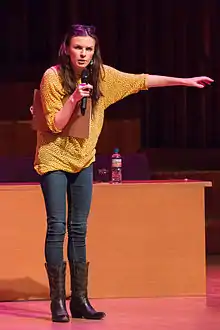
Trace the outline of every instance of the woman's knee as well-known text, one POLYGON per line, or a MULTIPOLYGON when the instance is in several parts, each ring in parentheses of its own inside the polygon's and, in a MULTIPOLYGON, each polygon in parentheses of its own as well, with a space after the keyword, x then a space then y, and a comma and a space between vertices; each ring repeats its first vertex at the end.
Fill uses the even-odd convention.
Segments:
POLYGON ((53 235, 57 235, 64 236, 66 232, 66 226, 65 222, 59 221, 48 221, 47 232, 49 234, 53 235))
POLYGON ((79 237, 84 238, 86 237, 87 229, 87 223, 85 220, 84 222, 76 223, 70 223, 68 226, 68 234, 69 238, 75 238, 79 237))

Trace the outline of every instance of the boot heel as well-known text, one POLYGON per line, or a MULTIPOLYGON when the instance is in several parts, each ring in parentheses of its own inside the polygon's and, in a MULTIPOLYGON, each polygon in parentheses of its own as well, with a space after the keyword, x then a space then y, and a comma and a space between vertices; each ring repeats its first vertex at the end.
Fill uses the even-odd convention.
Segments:
POLYGON ((77 311, 71 311, 71 314, 72 318, 83 318, 83 316, 81 312, 77 311))

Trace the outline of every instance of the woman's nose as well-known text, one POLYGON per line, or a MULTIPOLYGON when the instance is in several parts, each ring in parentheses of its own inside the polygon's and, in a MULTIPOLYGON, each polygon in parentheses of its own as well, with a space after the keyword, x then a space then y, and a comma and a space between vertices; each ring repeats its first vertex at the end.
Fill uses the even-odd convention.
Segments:
POLYGON ((87 50, 83 49, 81 51, 81 56, 85 57, 84 56, 86 55, 86 51, 87 50))

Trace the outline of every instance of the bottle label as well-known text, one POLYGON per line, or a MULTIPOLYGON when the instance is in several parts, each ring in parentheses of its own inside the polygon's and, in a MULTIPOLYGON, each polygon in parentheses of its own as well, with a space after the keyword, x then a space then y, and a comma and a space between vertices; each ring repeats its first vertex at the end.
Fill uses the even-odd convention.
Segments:
POLYGON ((122 159, 118 158, 114 158, 116 159, 112 159, 112 167, 116 168, 121 167, 122 167, 122 159))

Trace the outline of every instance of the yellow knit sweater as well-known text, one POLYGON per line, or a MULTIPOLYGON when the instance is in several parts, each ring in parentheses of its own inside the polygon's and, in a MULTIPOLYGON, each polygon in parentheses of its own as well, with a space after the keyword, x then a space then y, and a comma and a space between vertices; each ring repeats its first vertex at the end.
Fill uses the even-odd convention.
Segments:
POLYGON ((44 73, 40 87, 42 104, 48 126, 51 132, 37 132, 37 142, 34 166, 35 170, 41 175, 50 171, 59 170, 75 173, 90 165, 95 159, 95 154, 97 141, 102 129, 104 117, 104 110, 109 106, 114 103, 131 94, 136 93, 141 90, 147 90, 147 75, 143 74, 130 74, 119 71, 109 66, 104 65, 104 78, 100 83, 100 88, 103 94, 94 107, 91 121, 90 134, 89 138, 76 138, 59 136, 59 132, 54 124, 55 115, 63 106, 62 100, 66 95, 63 89, 58 69, 56 66, 50 68, 44 73))

